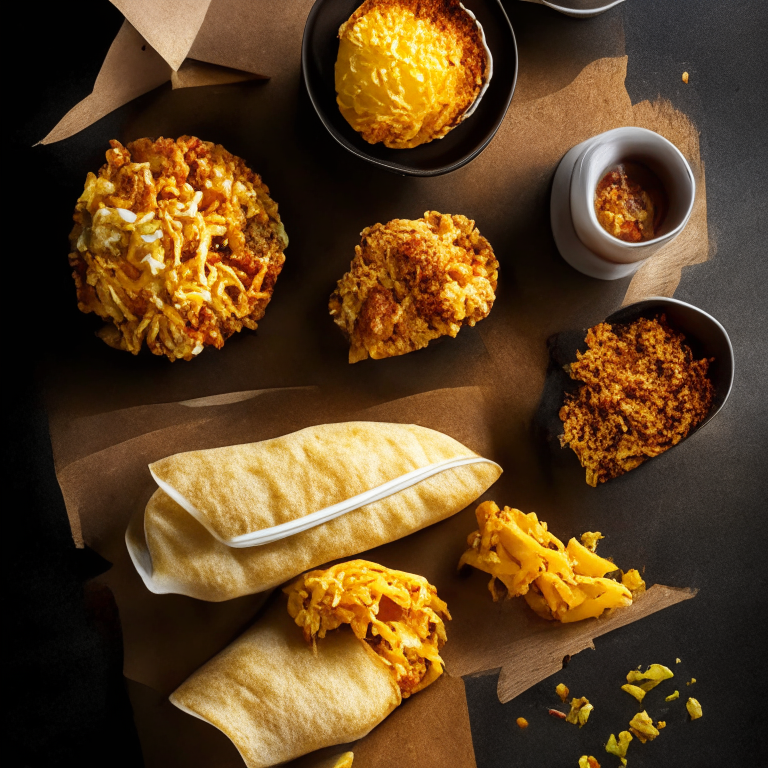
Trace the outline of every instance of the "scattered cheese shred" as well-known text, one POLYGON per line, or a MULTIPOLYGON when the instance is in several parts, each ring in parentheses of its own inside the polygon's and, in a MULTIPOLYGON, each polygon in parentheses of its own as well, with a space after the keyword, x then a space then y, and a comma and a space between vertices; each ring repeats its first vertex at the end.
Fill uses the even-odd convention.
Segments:
POLYGON ((626 766, 627 764, 626 755, 629 744, 633 739, 633 737, 629 731, 622 731, 619 733, 618 742, 615 736, 611 733, 605 748, 607 753, 614 755, 620 758, 622 765, 626 766))
POLYGON ((570 692, 568 687, 562 683, 561 683, 556 686, 556 692, 560 699, 564 702, 566 701, 570 692))
MULTIPOLYGON (((674 673, 666 666, 658 664, 651 664, 645 672, 638 670, 633 670, 628 673, 626 678, 628 683, 633 684, 639 681, 646 680, 638 685, 643 691, 648 692, 664 680, 674 677, 674 673)), ((623 687, 624 691, 627 688, 623 687)))
POLYGON ((641 743, 645 743, 654 739, 659 735, 659 731, 654 725, 652 720, 645 710, 634 716, 629 723, 631 733, 639 739, 641 743))
POLYGON ((622 690, 628 693, 638 700, 641 703, 646 694, 646 691, 639 687, 631 684, 626 684, 621 686, 622 690))
POLYGON ((679 698, 679 691, 675 690, 673 693, 666 697, 665 696, 665 701, 669 702, 675 700, 679 698))
POLYGON ((686 703, 686 708, 690 716, 691 720, 695 720, 703 716, 702 708, 700 704, 697 699, 690 697, 686 703))
POLYGON ((519 728, 523 729, 527 728, 529 724, 527 720, 526 719, 522 717, 518 717, 516 720, 516 724, 517 724, 519 728))
POLYGON ((568 723, 577 724, 580 728, 584 726, 588 720, 590 714, 594 707, 590 703, 586 697, 581 697, 572 699, 571 704, 571 709, 565 719, 568 723))
POLYGON ((600 765, 594 757, 585 755, 579 758, 579 768, 600 768, 600 765))

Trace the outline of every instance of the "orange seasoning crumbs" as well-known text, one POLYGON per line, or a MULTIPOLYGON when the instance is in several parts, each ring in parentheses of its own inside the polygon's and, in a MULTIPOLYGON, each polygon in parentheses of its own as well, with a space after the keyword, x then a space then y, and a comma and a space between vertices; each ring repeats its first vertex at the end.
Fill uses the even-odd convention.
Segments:
POLYGON ((714 398, 714 388, 707 375, 711 359, 694 360, 684 336, 668 326, 665 315, 656 319, 641 318, 628 325, 599 324, 587 331, 586 342, 589 348, 585 353, 577 352, 577 361, 565 367, 571 378, 585 383, 576 393, 567 393, 559 415, 564 427, 560 440, 562 446, 569 445, 586 470, 586 482, 593 487, 637 467, 647 459, 660 454, 678 443, 707 416, 714 398))
POLYGON ((595 211, 599 223, 608 233, 620 240, 635 243, 655 238, 655 228, 654 224, 656 209, 652 197, 632 176, 628 175, 626 167, 622 164, 607 173, 598 184, 595 193, 595 211))
POLYGON ((516 720, 516 724, 517 724, 519 728, 523 729, 527 728, 529 724, 527 720, 526 719, 522 717, 518 717, 516 720))

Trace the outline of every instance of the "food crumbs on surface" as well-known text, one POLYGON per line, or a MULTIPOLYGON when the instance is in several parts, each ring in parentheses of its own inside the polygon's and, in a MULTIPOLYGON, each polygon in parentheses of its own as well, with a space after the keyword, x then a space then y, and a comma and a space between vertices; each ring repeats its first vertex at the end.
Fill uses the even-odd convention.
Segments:
POLYGON ((634 716, 629 723, 631 733, 639 739, 641 743, 645 743, 654 739, 659 735, 659 731, 654 725, 652 720, 645 710, 634 716))
POLYGON ((679 691, 675 690, 673 693, 666 697, 665 696, 665 701, 668 702, 675 700, 679 698, 679 691))
POLYGON ((568 723, 576 724, 581 728, 587 723, 589 716, 594 707, 585 697, 571 699, 571 709, 565 719, 568 723))
POLYGON ((656 319, 640 318, 628 325, 602 323, 590 329, 586 334, 587 352, 577 352, 577 360, 565 367, 571 378, 584 383, 576 393, 567 392, 559 416, 563 423, 564 433, 560 437, 561 446, 569 445, 586 471, 586 482, 593 487, 634 469, 649 458, 659 455, 678 443, 707 416, 714 398, 714 388, 707 374, 712 359, 695 360, 683 334, 675 332, 662 314, 656 319))
POLYGON ((459 568, 468 565, 492 575, 488 586, 494 601, 522 596, 534 612, 546 620, 557 620, 566 623, 600 616, 605 610, 629 606, 632 602, 632 594, 629 588, 604 575, 617 570, 616 564, 591 552, 573 537, 566 546, 548 531, 547 524, 539 520, 535 513, 525 514, 519 510, 506 507, 502 510, 492 500, 480 504, 475 511, 478 527, 467 539, 469 547, 459 560, 459 568))
POLYGON ((580 540, 583 546, 593 553, 596 552, 597 545, 599 541, 605 537, 599 532, 586 532, 581 535, 580 540))
POLYGON ((689 81, 689 73, 686 71, 684 71, 682 75, 682 81, 687 84, 689 81))
POLYGON ((664 721, 658 721, 656 724, 657 729, 661 730, 662 729, 666 727, 666 722, 664 721))
POLYGON ((567 715, 564 713, 558 710, 550 708, 548 710, 548 714, 558 719, 565 720, 567 719, 567 715))
MULTIPOLYGON (((666 666, 658 664, 651 664, 645 672, 638 670, 633 670, 628 673, 626 679, 629 684, 634 684, 640 681, 646 681, 640 683, 639 686, 644 692, 648 692, 664 680, 674 677, 674 673, 666 666)), ((626 689, 623 685, 621 689, 626 689)))
POLYGON ((337 757, 336 762, 333 764, 333 768, 352 768, 354 758, 354 754, 350 751, 342 754, 337 757))
POLYGON ((681 663, 681 659, 680 658, 676 658, 675 663, 677 664, 681 663))
POLYGON ((686 703, 686 708, 690 716, 691 720, 694 720, 702 717, 703 714, 701 706, 697 699, 690 697, 686 703))
POLYGON ((689 686, 695 683, 696 683, 696 678, 692 677, 690 681, 685 684, 688 686, 689 686))
POLYGON ((579 768, 600 768, 599 762, 592 756, 587 756, 585 755, 581 757, 580 756, 578 764, 579 768))
POLYGON ((527 720, 526 719, 522 717, 518 717, 516 720, 516 724, 517 724, 519 728, 523 729, 527 728, 529 724, 527 720))
POLYGON ((646 692, 642 689, 637 686, 630 684, 621 685, 621 689, 636 698, 638 702, 642 702, 642 701, 646 694, 646 692))
POLYGON ((634 597, 646 591, 646 584, 639 572, 635 569, 630 569, 629 571, 622 573, 621 583, 628 588, 634 597))
POLYGON ((630 732, 626 731, 621 731, 617 740, 615 736, 611 734, 605 747, 606 752, 620 758, 623 765, 627 765, 626 755, 628 747, 633 738, 630 732))
POLYGON ((570 692, 568 687, 565 684, 561 683, 556 686, 556 693, 560 699, 564 702, 566 701, 570 692))

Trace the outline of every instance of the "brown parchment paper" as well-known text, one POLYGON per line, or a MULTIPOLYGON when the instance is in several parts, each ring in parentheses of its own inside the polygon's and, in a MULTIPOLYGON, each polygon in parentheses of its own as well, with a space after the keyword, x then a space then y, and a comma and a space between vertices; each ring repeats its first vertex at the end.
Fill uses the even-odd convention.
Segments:
MULTIPOLYGON (((114 565, 98 580, 113 592, 123 627, 124 669, 148 767, 178 761, 191 765, 237 765, 241 759, 226 738, 203 722, 184 716, 167 702, 167 695, 199 666, 234 639, 256 617, 266 595, 253 595, 222 603, 207 603, 178 595, 156 595, 147 591, 128 557, 123 540, 125 526, 136 505, 144 505, 154 489, 146 463, 178 451, 264 439, 315 423, 354 419, 416 423, 450 434, 484 456, 495 456, 492 417, 482 387, 465 387, 431 391, 357 410, 354 403, 340 402, 314 387, 235 393, 188 402, 134 408, 107 414, 115 429, 107 436, 105 414, 83 418, 70 423, 65 443, 79 447, 58 451, 59 478, 69 509, 76 510, 83 539, 114 565)), ((499 696, 505 702, 561 667, 563 657, 593 646, 592 638, 692 596, 692 591, 655 586, 631 608, 599 620, 564 627, 538 619, 519 599, 495 605, 487 594, 485 574, 459 575, 455 569, 467 535, 475 526, 473 506, 450 519, 361 556, 385 565, 425 575, 448 603, 453 616, 444 655, 451 675, 410 701, 353 748, 361 765, 384 766, 397 757, 399 766, 441 766, 448 748, 461 766, 474 766, 464 687, 458 676, 500 667, 499 696), (413 718, 434 723, 428 740, 411 738, 413 718)), ((484 497, 497 498, 496 485, 484 497)))
MULTIPOLYGON (((56 466, 76 542, 90 545, 114 565, 101 579, 115 594, 123 626, 126 675, 147 765, 242 765, 227 737, 167 704, 166 693, 252 622, 264 598, 258 595, 210 606, 182 596, 151 594, 144 588, 127 557, 122 538, 129 514, 154 490, 146 464, 173 452, 264 439, 314 424, 356 418, 418 423, 447 433, 504 466, 505 473, 485 497, 539 514, 559 537, 577 535, 589 527, 589 493, 575 458, 566 470, 553 469, 531 429, 547 371, 547 338, 554 333, 597 323, 630 298, 674 291, 683 267, 707 258, 706 193, 696 130, 670 103, 632 104, 624 86, 627 63, 620 21, 610 13, 584 25, 535 5, 519 5, 520 76, 516 95, 499 133, 480 157, 451 175, 434 179, 402 179, 366 169, 342 153, 329 168, 322 156, 336 150, 300 93, 300 43, 309 0, 282 5, 236 0, 213 0, 176 78, 200 61, 271 76, 251 89, 238 117, 244 126, 231 149, 261 161, 291 237, 286 266, 258 332, 239 334, 221 351, 208 350, 190 364, 132 356, 102 347, 100 340, 51 364, 47 400, 56 466), (502 265, 497 301, 490 316, 477 326, 403 358, 347 365, 345 345, 327 315, 327 297, 349 262, 363 226, 397 217, 417 217, 429 209, 469 215, 493 245, 502 265), (549 191, 556 164, 571 146, 609 128, 635 124, 657 130, 682 149, 697 174, 697 205, 686 232, 629 279, 605 283, 575 273, 557 254, 549 228, 549 191), (240 44, 252 44, 248 60, 240 44)), ((589 646, 598 635, 692 596, 692 592, 657 586, 629 609, 612 617, 565 629, 539 620, 519 601, 491 603, 484 574, 457 575, 455 568, 468 533, 476 527, 472 508, 444 522, 364 555, 385 565, 421 573, 434 583, 454 614, 445 655, 450 675, 409 701, 356 747, 356 766, 428 765, 402 714, 423 707, 442 709, 449 739, 430 746, 435 765, 474 765, 474 757, 456 758, 472 741, 460 675, 500 667, 499 696, 505 701, 554 671, 563 658, 589 646)), ((189 132, 199 109, 180 92, 163 91, 127 128, 128 137, 189 132)), ((639 568, 615 538, 602 553, 639 568)), ((171 66, 155 52, 166 74, 171 66)), ((133 28, 134 49, 142 38, 133 28)))
POLYGON ((269 0, 197 0, 191 3, 184 0, 110 0, 127 18, 109 50, 90 95, 71 109, 39 143, 48 144, 63 140, 84 129, 117 108, 170 80, 173 88, 220 85, 264 78, 281 66, 281 39, 286 31, 290 34, 296 25, 285 26, 284 22, 286 14, 303 20, 312 4, 310 0, 293 0, 277 13, 269 0))

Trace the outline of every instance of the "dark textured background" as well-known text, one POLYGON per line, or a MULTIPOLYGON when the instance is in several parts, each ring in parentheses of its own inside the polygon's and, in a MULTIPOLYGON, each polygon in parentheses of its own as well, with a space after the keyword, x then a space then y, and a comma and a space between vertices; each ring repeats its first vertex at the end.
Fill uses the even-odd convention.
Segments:
MULTIPOLYGON (((768 196, 766 189, 768 130, 768 6, 761 0, 718 2, 711 0, 630 0, 611 12, 623 18, 629 64, 627 87, 633 102, 662 95, 690 116, 701 132, 713 255, 708 263, 686 270, 676 296, 714 314, 730 332, 736 355, 736 380, 731 399, 717 419, 691 441, 696 450, 677 450, 633 481, 598 495, 592 520, 633 544, 656 582, 699 587, 699 597, 597 640, 597 652, 586 651, 572 659, 565 670, 502 707, 495 698, 495 674, 466 680, 478 768, 575 767, 580 754, 594 754, 605 767, 619 764, 602 747, 609 733, 621 730, 638 707, 619 687, 628 669, 657 661, 674 667, 683 701, 690 692, 703 703, 705 718, 690 724, 680 702, 663 706, 664 685, 645 699, 649 709, 669 726, 654 743, 629 747, 630 766, 768 766, 768 753, 760 734, 765 711, 766 565, 765 511, 768 504, 768 421, 765 404, 768 344, 768 196), (557 703, 552 688, 561 681, 596 704, 588 726, 580 731, 546 716, 546 708, 557 703), (522 733, 513 723, 521 715, 532 724, 522 733), (684 69, 692 75, 688 87, 679 78, 684 69), (699 681, 690 690, 683 683, 693 675, 699 681)), ((52 356, 66 359, 68 345, 82 345, 82 326, 72 322, 73 297, 64 257, 71 205, 86 169, 99 167, 104 149, 81 138, 49 148, 29 149, 69 107, 88 94, 122 17, 111 5, 99 3, 17 6, 6 27, 6 44, 14 58, 6 78, 5 124, 12 145, 4 154, 5 219, 4 266, 6 348, 3 461, 13 493, 6 501, 4 620, 7 737, 1 754, 13 765, 141 766, 140 751, 122 681, 119 624, 109 597, 85 583, 109 565, 90 551, 75 551, 53 467, 37 372, 52 356)), ((510 1, 504 3, 520 40, 548 10, 510 1)), ((120 135, 120 126, 142 106, 133 104, 103 119, 97 135, 120 135)), ((593 22, 573 20, 574 33, 583 34, 593 22)))

